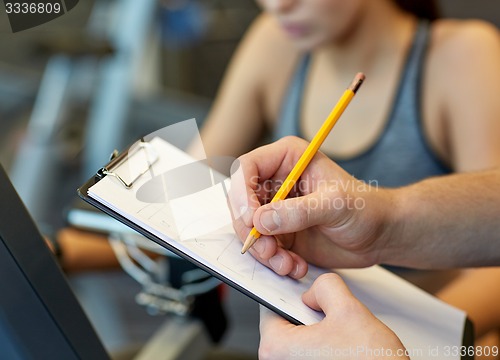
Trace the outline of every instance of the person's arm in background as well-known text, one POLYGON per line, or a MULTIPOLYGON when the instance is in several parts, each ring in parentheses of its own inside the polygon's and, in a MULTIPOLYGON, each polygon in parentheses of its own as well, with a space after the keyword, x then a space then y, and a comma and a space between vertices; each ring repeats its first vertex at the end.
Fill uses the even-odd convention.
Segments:
POLYGON ((108 237, 103 234, 80 230, 68 227, 64 228, 57 232, 52 239, 45 237, 46 243, 50 249, 54 254, 63 270, 67 273, 71 273, 88 271, 120 269, 120 265, 116 256, 108 241, 108 237))
POLYGON ((260 200, 271 195, 274 190, 272 186, 263 186, 270 181, 275 184, 283 180, 307 145, 305 141, 291 136, 270 145, 259 148, 239 158, 245 184, 236 176, 230 195, 231 205, 234 210, 241 209, 234 225, 239 237, 244 240, 254 225, 263 235, 250 251, 257 259, 281 274, 299 278, 305 275, 307 268, 306 261, 324 267, 362 267, 381 263, 427 269, 500 265, 500 223, 497 218, 500 213, 500 169, 473 173, 458 174, 428 179, 412 185, 397 189, 372 188, 353 178, 320 152, 315 156, 302 176, 297 197, 291 197, 285 200, 260 206, 260 200))
POLYGON ((500 268, 484 268, 482 269, 475 269, 472 271, 464 271, 461 276, 443 289, 438 294, 439 298, 447 302, 452 302, 455 307, 468 310, 467 314, 474 324, 474 330, 476 337, 480 337, 484 335, 492 329, 500 329, 500 314, 497 310, 500 297, 500 288, 499 284, 500 274, 500 268))
POLYGON ((120 269, 120 265, 115 254, 108 241, 107 236, 101 234, 69 228, 64 228, 58 232, 57 239, 61 252, 60 263, 65 272, 74 272, 102 270, 120 269))
MULTIPOLYGON (((109 243, 109 236, 104 234, 70 227, 60 229, 53 239, 45 238, 46 242, 50 249, 58 259, 59 264, 66 273, 74 273, 88 271, 101 271, 121 269, 121 266, 113 249, 109 243)), ((148 257, 154 259, 160 256, 156 253, 148 250, 143 250, 148 257)))
MULTIPOLYGON (((204 150, 208 156, 232 156, 236 157, 254 148, 261 137, 266 127, 266 122, 273 121, 275 109, 281 101, 281 96, 288 83, 288 79, 299 54, 289 41, 288 42, 277 26, 274 19, 265 14, 259 16, 254 22, 243 39, 231 60, 209 114, 201 129, 201 134, 204 150)), ((202 149, 192 147, 188 152, 194 154, 202 154, 202 149)))

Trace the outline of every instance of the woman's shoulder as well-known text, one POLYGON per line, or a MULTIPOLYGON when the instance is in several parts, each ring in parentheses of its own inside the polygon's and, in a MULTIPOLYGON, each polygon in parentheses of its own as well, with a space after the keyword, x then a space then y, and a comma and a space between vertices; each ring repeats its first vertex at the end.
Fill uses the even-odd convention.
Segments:
POLYGON ((494 25, 482 20, 474 20, 441 19, 432 23, 431 32, 431 38, 430 57, 438 64, 445 66, 452 60, 454 62, 465 62, 471 58, 485 55, 496 52, 500 47, 500 37, 498 29, 494 25))

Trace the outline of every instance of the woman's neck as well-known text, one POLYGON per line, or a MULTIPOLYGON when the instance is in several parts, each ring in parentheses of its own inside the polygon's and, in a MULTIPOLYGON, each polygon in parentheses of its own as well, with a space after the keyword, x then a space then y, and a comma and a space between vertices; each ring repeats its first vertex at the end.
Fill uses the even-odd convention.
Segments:
POLYGON ((341 71, 337 73, 355 73, 361 69, 368 71, 380 59, 398 53, 411 42, 416 24, 416 17, 402 11, 390 2, 384 1, 368 1, 369 5, 360 13, 355 25, 348 30, 345 36, 315 50, 314 55, 328 62, 341 71))

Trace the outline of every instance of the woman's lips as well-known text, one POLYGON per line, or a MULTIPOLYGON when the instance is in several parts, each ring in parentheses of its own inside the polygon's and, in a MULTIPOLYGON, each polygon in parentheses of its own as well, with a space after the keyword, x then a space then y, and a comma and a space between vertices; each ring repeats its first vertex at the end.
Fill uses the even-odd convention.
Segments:
POLYGON ((304 25, 294 24, 282 24, 282 27, 286 33, 292 37, 299 37, 303 36, 307 33, 307 29, 304 25))

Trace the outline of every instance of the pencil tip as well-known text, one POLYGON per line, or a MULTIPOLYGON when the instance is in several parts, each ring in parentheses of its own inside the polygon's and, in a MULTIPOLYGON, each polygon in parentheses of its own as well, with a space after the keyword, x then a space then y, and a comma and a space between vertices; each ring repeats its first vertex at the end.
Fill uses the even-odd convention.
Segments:
POLYGON ((254 235, 250 234, 249 234, 244 243, 242 250, 241 249, 241 254, 245 254, 248 250, 249 248, 253 246, 257 239, 254 235))

